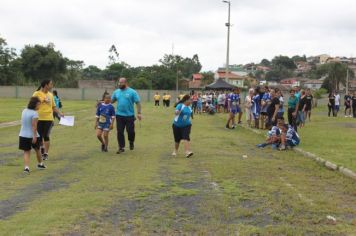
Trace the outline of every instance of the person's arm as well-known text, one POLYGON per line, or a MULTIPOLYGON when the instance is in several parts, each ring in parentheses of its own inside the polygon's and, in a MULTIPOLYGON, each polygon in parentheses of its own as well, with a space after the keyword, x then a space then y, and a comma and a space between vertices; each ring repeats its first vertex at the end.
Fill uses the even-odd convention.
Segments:
POLYGON ((32 142, 34 145, 37 141, 37 129, 38 117, 34 118, 32 120, 32 129, 33 135, 32 142))
POLYGON ((111 99, 111 103, 115 103, 117 100, 115 95, 115 91, 112 95, 111 99))
POLYGON ((296 116, 298 113, 299 104, 299 100, 298 100, 296 105, 295 110, 292 114, 294 116, 296 116))
POLYGON ((111 108, 111 120, 110 129, 113 129, 115 120, 115 110, 113 106, 111 108))
POLYGON ((64 113, 60 111, 57 107, 53 107, 53 111, 57 113, 60 117, 64 117, 64 113))
POLYGON ((141 103, 139 102, 136 103, 137 112, 137 116, 138 120, 142 120, 141 107, 141 103))

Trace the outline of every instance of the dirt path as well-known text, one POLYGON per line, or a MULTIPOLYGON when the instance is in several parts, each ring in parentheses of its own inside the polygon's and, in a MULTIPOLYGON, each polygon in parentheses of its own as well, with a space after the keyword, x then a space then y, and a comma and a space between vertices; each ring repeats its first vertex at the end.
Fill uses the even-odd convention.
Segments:
POLYGON ((0 123, 0 129, 3 128, 4 128, 20 125, 21 123, 20 119, 19 121, 15 121, 9 122, 0 123))

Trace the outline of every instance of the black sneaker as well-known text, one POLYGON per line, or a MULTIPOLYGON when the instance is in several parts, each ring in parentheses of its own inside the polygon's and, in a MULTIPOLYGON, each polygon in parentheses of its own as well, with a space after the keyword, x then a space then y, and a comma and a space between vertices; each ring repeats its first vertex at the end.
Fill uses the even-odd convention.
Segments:
POLYGON ((119 154, 124 152, 125 151, 124 148, 121 148, 115 153, 119 154))
POLYGON ((43 164, 38 164, 37 167, 37 169, 46 169, 47 167, 43 164))
POLYGON ((226 129, 230 129, 229 125, 226 125, 225 127, 226 129))
POLYGON ((105 152, 105 145, 103 143, 101 146, 101 151, 104 152, 105 152))
POLYGON ((48 160, 48 154, 46 153, 45 152, 42 156, 42 160, 44 161, 48 160))
POLYGON ((25 168, 23 172, 27 174, 30 174, 30 172, 29 168, 25 168))
POLYGON ((132 143, 134 142, 130 143, 130 150, 134 150, 134 143, 132 143))
POLYGON ((108 149, 105 145, 104 150, 104 152, 108 152, 108 149))
POLYGON ((189 157, 193 156, 193 152, 188 152, 190 153, 186 153, 186 158, 191 158, 189 157))

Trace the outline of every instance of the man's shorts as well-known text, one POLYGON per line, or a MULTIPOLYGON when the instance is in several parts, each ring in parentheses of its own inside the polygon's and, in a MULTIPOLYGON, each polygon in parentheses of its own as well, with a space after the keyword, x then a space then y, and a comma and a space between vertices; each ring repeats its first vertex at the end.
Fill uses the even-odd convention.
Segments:
POLYGON ((40 137, 37 137, 37 141, 34 145, 32 142, 32 138, 28 138, 22 137, 20 135, 19 140, 19 150, 30 151, 32 147, 33 149, 38 150, 41 146, 42 142, 40 137))
POLYGON ((110 129, 110 123, 99 123, 97 127, 99 129, 105 131, 109 131, 110 129))

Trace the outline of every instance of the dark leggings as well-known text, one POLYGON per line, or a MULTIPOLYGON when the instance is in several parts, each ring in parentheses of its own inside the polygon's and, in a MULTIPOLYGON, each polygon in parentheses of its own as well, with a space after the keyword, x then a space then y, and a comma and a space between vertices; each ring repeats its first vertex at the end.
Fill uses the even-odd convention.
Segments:
POLYGON ((296 131, 297 131, 296 116, 291 115, 295 112, 295 108, 288 108, 288 121, 289 125, 291 125, 295 130, 296 131))
POLYGON ((46 142, 50 141, 50 133, 53 126, 53 121, 45 121, 39 120, 37 124, 37 132, 38 132, 40 136, 40 140, 42 141, 43 140, 46 142))
POLYGON ((332 111, 332 113, 335 118, 336 114, 335 109, 335 105, 328 105, 328 116, 330 117, 332 111))

